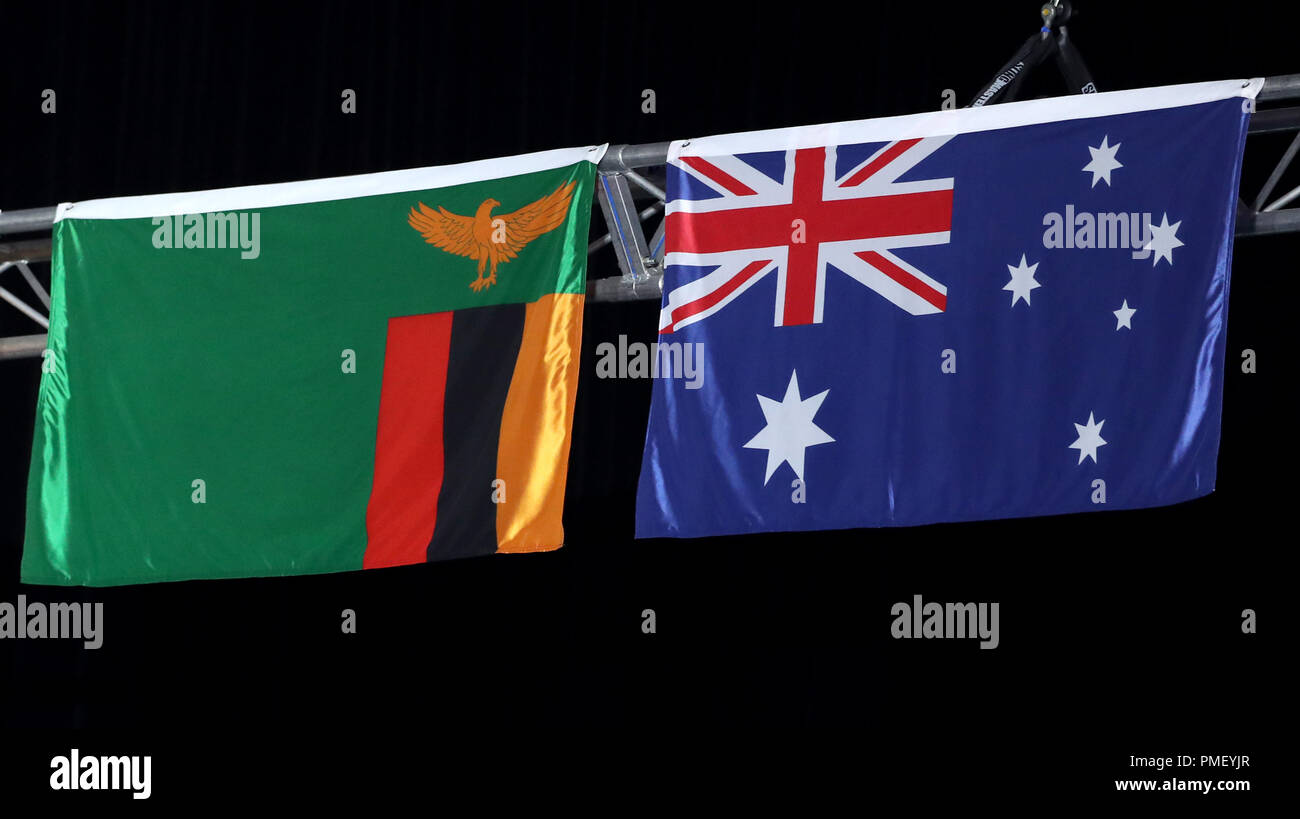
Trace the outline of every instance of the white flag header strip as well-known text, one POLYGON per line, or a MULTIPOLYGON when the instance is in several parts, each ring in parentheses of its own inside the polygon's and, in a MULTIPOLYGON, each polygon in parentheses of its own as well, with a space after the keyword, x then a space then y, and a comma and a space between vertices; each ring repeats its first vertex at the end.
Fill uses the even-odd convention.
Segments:
POLYGON ((1100 117, 1208 103, 1236 97, 1253 101, 1265 82, 1262 78, 1207 82, 1067 96, 864 120, 729 134, 671 142, 668 156, 670 161, 686 156, 709 157, 765 151, 793 150, 833 145, 855 144, 952 135, 1025 126, 1050 122, 1100 117))
POLYGON ((560 168, 586 161, 599 164, 608 144, 587 147, 560 149, 449 165, 310 180, 168 194, 110 198, 59 204, 54 221, 66 218, 99 220, 144 218, 215 212, 240 211, 441 188, 560 168))

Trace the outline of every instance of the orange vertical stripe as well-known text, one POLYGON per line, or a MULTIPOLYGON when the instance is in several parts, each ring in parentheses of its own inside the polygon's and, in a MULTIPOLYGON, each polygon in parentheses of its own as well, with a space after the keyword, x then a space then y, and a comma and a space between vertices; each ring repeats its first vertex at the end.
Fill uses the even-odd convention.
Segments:
POLYGON ((366 569, 426 562, 429 543, 436 524, 438 497, 442 487, 444 467, 443 430, 444 400, 453 313, 446 312, 389 319, 376 440, 374 475, 366 520, 368 542, 362 564, 366 569))
POLYGON ((563 543, 562 510, 578 375, 584 294, 550 294, 527 306, 522 341, 502 417, 497 466, 498 477, 505 481, 506 500, 497 507, 498 552, 532 552, 558 549, 563 543))

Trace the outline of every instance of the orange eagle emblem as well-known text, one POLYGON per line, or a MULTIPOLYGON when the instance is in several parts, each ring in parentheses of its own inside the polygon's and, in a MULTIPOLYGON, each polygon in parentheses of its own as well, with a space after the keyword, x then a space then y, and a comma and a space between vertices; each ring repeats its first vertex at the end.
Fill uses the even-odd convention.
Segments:
POLYGON ((440 206, 435 210, 421 202, 409 212, 408 223, 431 244, 450 253, 476 260, 478 277, 469 285, 476 293, 495 284, 498 265, 515 258, 529 242, 561 225, 567 216, 574 182, 570 182, 544 197, 509 214, 494 216, 490 212, 502 203, 493 198, 484 199, 472 217, 453 213, 440 206), (484 277, 485 268, 489 268, 489 276, 484 277))

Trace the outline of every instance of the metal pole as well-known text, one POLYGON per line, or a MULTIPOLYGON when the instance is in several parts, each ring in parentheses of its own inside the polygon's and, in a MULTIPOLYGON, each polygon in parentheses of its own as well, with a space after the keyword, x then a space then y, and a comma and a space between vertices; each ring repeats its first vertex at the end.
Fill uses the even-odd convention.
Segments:
POLYGON ((599 165, 599 170, 607 173, 666 164, 669 142, 645 144, 630 144, 610 145, 599 165))
POLYGON ((1282 196, 1277 200, 1265 207, 1262 212, 1272 213, 1300 197, 1300 186, 1298 186, 1282 196))
POLYGON ((632 170, 626 170, 624 175, 643 189, 657 198, 661 202, 666 202, 667 193, 658 187, 641 175, 632 170))
POLYGON ((56 208, 52 207, 8 211, 0 211, 0 235, 50 230, 53 226, 56 208))
POLYGON ((1279 75, 1267 78, 1257 97, 1257 101, 1270 101, 1288 99, 1294 99, 1300 97, 1300 74, 1290 74, 1286 75, 1279 75))
POLYGON ((0 338, 0 360, 37 357, 41 356, 47 345, 47 335, 43 334, 0 338))
POLYGON ((10 242, 0 241, 0 262, 10 262, 25 261, 29 262, 42 261, 48 261, 52 254, 52 238, 47 236, 43 238, 22 240, 10 242))
POLYGON ((18 268, 38 298, 44 305, 48 313, 51 306, 51 300, 49 294, 36 278, 25 261, 19 261, 16 263, 18 268))
POLYGON ((49 325, 48 319, 32 308, 5 288, 0 286, 0 298, 7 302, 36 322, 42 326, 48 329, 49 325))

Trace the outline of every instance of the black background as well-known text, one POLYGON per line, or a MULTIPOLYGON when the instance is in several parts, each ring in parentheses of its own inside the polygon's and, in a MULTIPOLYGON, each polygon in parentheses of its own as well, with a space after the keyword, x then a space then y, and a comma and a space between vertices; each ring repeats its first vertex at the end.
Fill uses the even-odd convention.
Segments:
MULTIPOLYGON (((633 505, 651 384, 593 379, 596 343, 654 336, 657 303, 589 304, 565 511, 567 544, 561 551, 326 576, 178 583, 103 589, 48 589, 18 584, 39 359, 0 361, 0 599, 103 601, 105 647, 93 652, 63 641, 0 641, 2 801, 31 796, 84 805, 130 804, 125 794, 50 794, 48 759, 57 752, 152 754, 155 804, 275 792, 297 799, 349 791, 437 808, 468 766, 496 783, 477 795, 495 800, 533 772, 554 771, 544 803, 589 793, 608 765, 634 783, 611 808, 637 802, 686 776, 728 798, 792 786, 810 801, 843 787, 856 810, 894 796, 1065 803, 1108 798, 1119 805, 1237 811, 1251 801, 1237 794, 1116 796, 1112 780, 1129 776, 1128 755, 1250 754, 1254 802, 1281 786, 1282 645, 1287 579, 1280 566, 1290 531, 1293 404, 1282 393, 1298 237, 1245 238, 1235 247, 1218 490, 1207 498, 1170 508, 954 525, 684 541, 634 541, 633 505), (974 642, 891 640, 889 606, 912 597, 1001 603, 1001 647, 981 652, 974 642), (1259 373, 1245 376, 1237 365, 1243 347, 1258 351, 1259 373), (1259 612, 1260 634, 1241 634, 1241 609, 1259 612), (358 635, 340 633, 341 609, 357 610, 358 635), (642 609, 657 611, 657 634, 641 633, 642 609)), ((492 2, 94 5, 2 1, 0 16, 0 208, 15 209, 93 198, 275 182, 431 165, 606 141, 632 143, 938 109, 946 88, 964 105, 1037 26, 1035 3, 723 6, 652 2, 521 8, 492 2), (357 114, 340 113, 341 89, 357 90, 357 114), (40 113, 43 88, 57 90, 57 115, 40 113), (657 113, 641 113, 644 88, 657 92, 657 113)), ((1293 21, 1225 5, 1216 11, 1090 2, 1070 30, 1102 90, 1300 71, 1293 21)), ((1243 189, 1251 199, 1290 136, 1250 138, 1243 189)), ((38 332, 23 315, 1 306, 0 335, 38 332)), ((1051 64, 1040 70, 1033 93, 1064 92, 1051 64)), ((591 258, 591 278, 618 274, 608 248, 591 258)), ((24 291, 13 270, 0 283, 24 291)))

